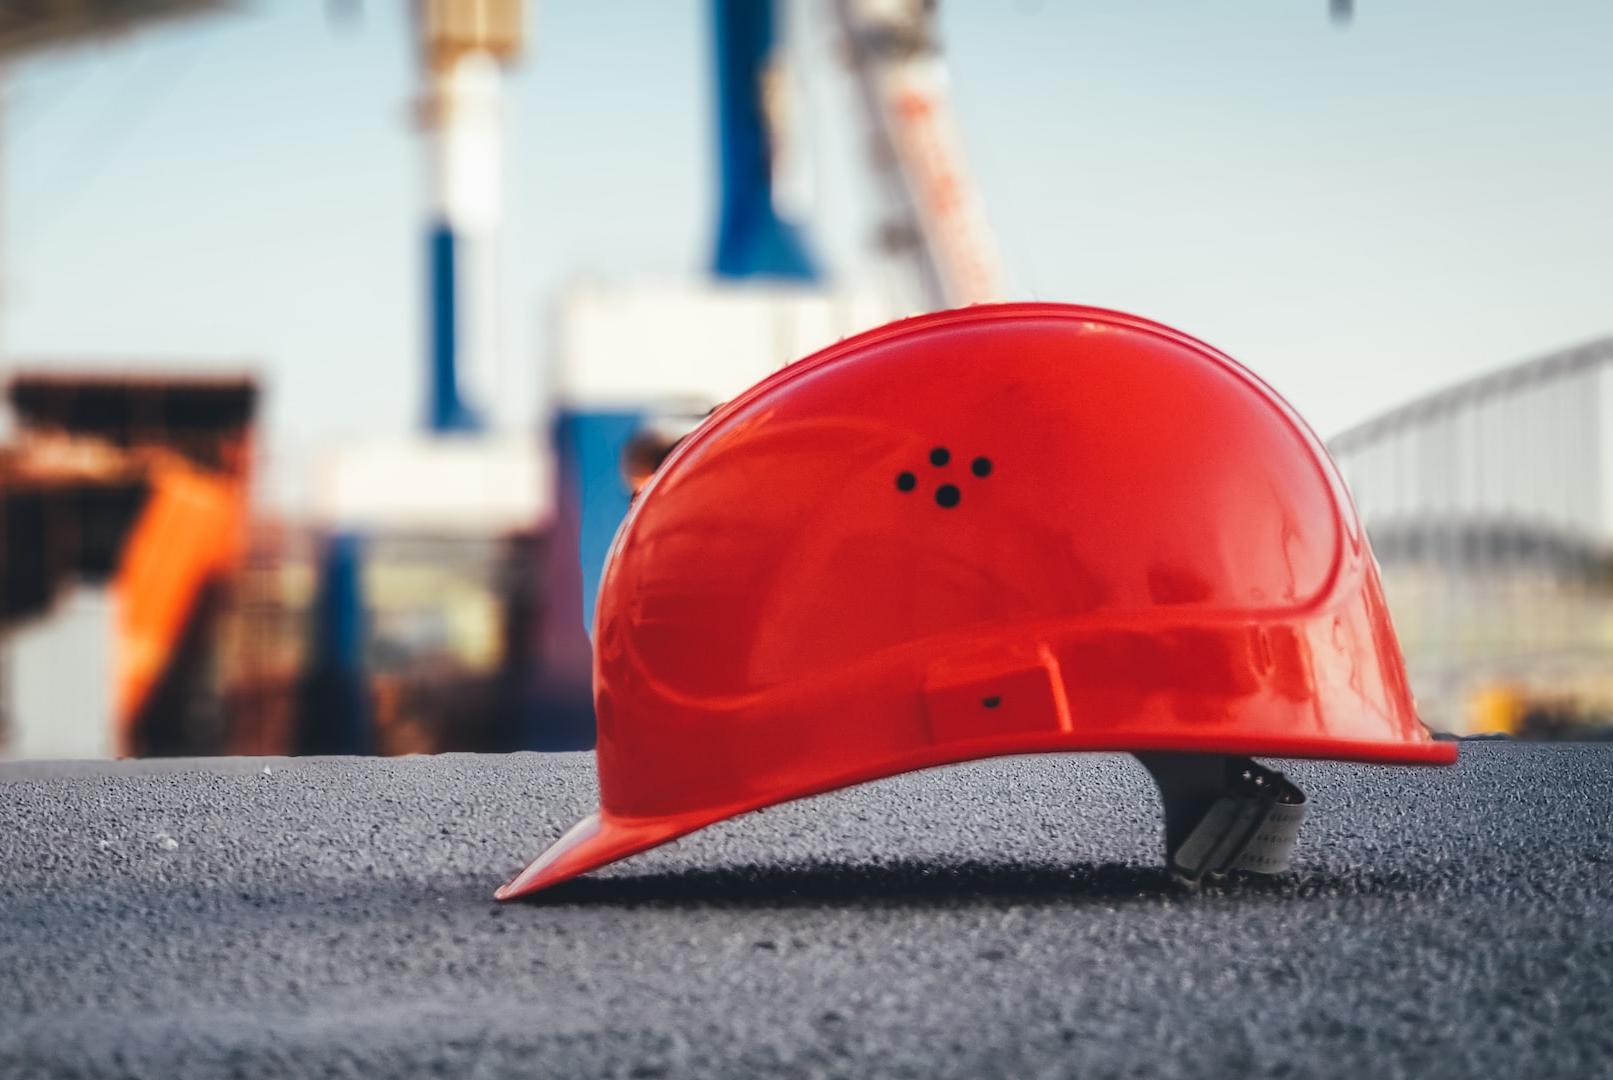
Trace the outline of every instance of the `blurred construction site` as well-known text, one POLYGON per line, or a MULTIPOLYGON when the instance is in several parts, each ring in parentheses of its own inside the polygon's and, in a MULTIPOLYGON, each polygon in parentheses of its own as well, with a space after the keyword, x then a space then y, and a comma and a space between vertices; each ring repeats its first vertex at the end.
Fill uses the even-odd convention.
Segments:
MULTIPOLYGON (((1101 303, 1173 320, 1246 358, 1311 416, 1344 470, 1377 554, 1424 720, 1439 732, 1557 739, 1613 733, 1613 335, 1605 301, 1580 299, 1579 282, 1605 276, 1608 250, 1529 264, 1541 295, 1512 322, 1439 341, 1450 312, 1487 306, 1393 223, 1423 217, 1405 159, 1382 150, 1383 237, 1370 253, 1328 247, 1359 224, 1329 220, 1347 199, 1313 199, 1264 157, 1240 162, 1239 145, 1303 159, 1303 135, 1264 129, 1273 89, 1310 79, 1292 64, 1226 75, 1227 93, 1163 79, 1146 99, 1053 77, 1060 46, 1124 89, 1193 47, 1174 13, 890 0, 731 0, 631 5, 606 16, 580 0, 422 0, 406 5, 330 0, 301 12, 215 0, 37 0, 0 9, 7 176, 0 439, 0 755, 29 758, 589 748, 594 743, 589 624, 606 551, 637 487, 708 411, 766 374, 852 333, 916 312, 1022 296, 1101 303), (387 325, 376 368, 360 366, 365 322, 292 327, 331 341, 302 359, 215 331, 205 357, 185 335, 106 340, 88 283, 117 249, 69 234, 40 270, 17 239, 37 218, 10 193, 20 147, 89 146, 72 184, 94 183, 96 149, 133 121, 75 129, 39 106, 61 72, 89 81, 144 48, 167 70, 184 57, 222 54, 195 86, 274 98, 305 71, 337 112, 348 107, 329 89, 385 82, 369 123, 417 157, 407 177, 367 166, 337 133, 316 148, 263 125, 176 121, 169 136, 202 161, 214 144, 298 157, 300 171, 353 174, 361 196, 304 226, 296 206, 249 235, 296 252, 279 278, 239 276, 270 249, 229 251, 166 316, 229 328, 265 311, 313 311, 303 289, 387 325), (552 155, 574 187, 561 199, 520 174, 505 142, 521 71, 563 71, 552 155), (1367 274, 1329 269, 1358 256, 1362 268, 1403 261, 1446 307, 1399 305, 1367 274), (357 276, 320 277, 321 246, 348 223, 401 236, 400 248, 355 241, 357 276), (1212 145, 1154 148, 1148 124, 1222 130, 1226 160, 1195 183, 1179 165, 1218 157, 1212 145), (658 97, 694 100, 688 133, 654 133, 658 97), (28 290, 50 275, 83 299, 30 314, 28 290), (630 151, 650 139, 691 146, 687 167, 630 151), (1377 304, 1398 320, 1393 334, 1339 314, 1377 304), (1106 69, 1084 32, 1131 47, 1106 69), (1051 144, 1069 173, 1040 173, 1030 149, 1051 144), (1034 100, 1012 121, 983 87, 1034 100), (601 119, 613 94, 636 98, 616 127, 601 119), (689 69, 666 83, 663 50, 689 69), (697 256, 669 261, 663 252, 687 240, 697 256)), ((1489 34, 1507 56, 1502 17, 1400 24, 1348 3, 1317 3, 1249 19, 1252 58, 1281 46, 1363 96, 1304 105, 1362 130, 1403 106, 1365 90, 1416 34, 1489 34)), ((132 187, 105 203, 120 221, 168 215, 137 261, 157 274, 206 208, 168 205, 132 187)), ((1457 86, 1426 98, 1430 127, 1401 134, 1433 159, 1451 130, 1451 170, 1467 171, 1457 86)), ((1552 144, 1528 115, 1518 156, 1543 158, 1587 139, 1581 127, 1552 144)), ((275 186, 245 165, 222 188, 275 186)), ((1451 220, 1458 233, 1488 209, 1473 197, 1451 220)), ((1575 99, 1613 108, 1605 78, 1575 99)), ((1585 190, 1613 174, 1601 149, 1585 190)), ((1499 67, 1473 80, 1535 77, 1499 67)), ((1554 33, 1581 38, 1570 12, 1554 33)))

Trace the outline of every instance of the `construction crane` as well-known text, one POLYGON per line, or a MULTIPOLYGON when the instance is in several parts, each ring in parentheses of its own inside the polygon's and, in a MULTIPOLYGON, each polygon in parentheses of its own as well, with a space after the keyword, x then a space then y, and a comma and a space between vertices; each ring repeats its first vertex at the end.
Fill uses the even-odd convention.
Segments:
POLYGON ((911 261, 929 308, 953 307, 1002 299, 1005 291, 997 246, 982 202, 967 169, 961 136, 946 95, 947 75, 938 45, 936 0, 834 0, 834 13, 845 35, 849 65, 860 89, 874 143, 873 161, 887 194, 888 216, 880 235, 887 250, 911 261))
POLYGON ((502 71, 520 52, 523 36, 522 0, 421 0, 413 6, 420 37, 426 87, 418 113, 428 138, 430 179, 433 198, 428 245, 430 284, 430 373, 427 426, 433 433, 475 431, 485 424, 477 394, 488 395, 497 317, 494 253, 502 211, 502 71), (466 358, 472 361, 469 372, 462 369, 466 358), (466 349, 466 322, 472 331, 466 349))

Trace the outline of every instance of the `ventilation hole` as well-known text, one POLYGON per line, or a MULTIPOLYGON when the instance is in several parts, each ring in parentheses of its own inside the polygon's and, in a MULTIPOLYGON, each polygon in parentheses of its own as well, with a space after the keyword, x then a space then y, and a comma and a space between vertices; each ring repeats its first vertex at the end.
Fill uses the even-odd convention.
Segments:
POLYGON ((950 460, 950 453, 948 449, 944 447, 937 447, 931 450, 929 457, 930 462, 935 466, 945 466, 950 460))
POLYGON ((914 474, 907 471, 903 471, 896 477, 896 485, 900 491, 906 492, 911 491, 915 488, 917 480, 914 474))
POLYGON ((971 470, 976 477, 988 477, 992 471, 993 466, 991 461, 987 458, 982 456, 974 458, 971 464, 971 470))
POLYGON ((983 698, 982 703, 983 707, 990 709, 996 709, 1001 703, 1001 697, 997 695, 994 695, 983 698))
POLYGON ((937 489, 935 495, 936 502, 943 508, 953 508, 959 503, 961 496, 959 489, 953 484, 944 484, 937 489))

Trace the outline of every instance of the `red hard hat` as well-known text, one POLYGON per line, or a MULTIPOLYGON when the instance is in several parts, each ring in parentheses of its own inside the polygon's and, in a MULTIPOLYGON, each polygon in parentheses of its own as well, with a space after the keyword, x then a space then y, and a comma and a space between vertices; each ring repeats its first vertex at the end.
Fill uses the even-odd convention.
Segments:
POLYGON ((1433 741, 1416 716, 1373 559, 1343 482, 1318 439, 1270 388, 1229 358, 1173 329, 1116 312, 1050 303, 976 307, 906 320, 847 340, 780 371, 721 408, 682 442, 642 492, 615 540, 601 586, 594 636, 600 806, 497 893, 502 900, 527 894, 749 810, 914 769, 994 755, 1084 750, 1137 752, 1164 790, 1171 865, 1186 872, 1283 867, 1302 796, 1287 782, 1241 755, 1450 764, 1456 745, 1433 741))

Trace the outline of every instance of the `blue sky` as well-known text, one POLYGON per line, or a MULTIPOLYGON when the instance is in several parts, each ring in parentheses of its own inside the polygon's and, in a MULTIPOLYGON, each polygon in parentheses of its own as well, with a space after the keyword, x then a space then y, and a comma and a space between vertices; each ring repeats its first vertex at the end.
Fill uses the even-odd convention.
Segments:
MULTIPOLYGON (((1331 24, 1323 0, 1127 2, 949 0, 942 6, 958 116, 1017 294, 1116 306, 1176 324, 1237 356, 1282 389, 1324 434, 1469 374, 1613 331, 1613 63, 1613 5, 1567 0, 1540 6, 1493 0, 1361 0, 1351 27, 1331 24)), ((14 65, 5 86, 0 362, 256 368, 270 381, 268 449, 282 491, 313 449, 347 437, 408 432, 421 412, 423 157, 409 119, 417 73, 403 5, 369 0, 360 20, 330 20, 325 4, 287 0, 14 65)), ((535 394, 555 290, 577 275, 623 281, 699 274, 707 261, 714 198, 706 4, 691 0, 546 0, 535 7, 533 49, 510 80, 510 149, 504 303, 508 414, 518 420, 535 394)), ((813 238, 833 269, 854 274, 868 227, 850 89, 821 59, 808 67, 802 131, 814 153, 818 214, 813 238)))

